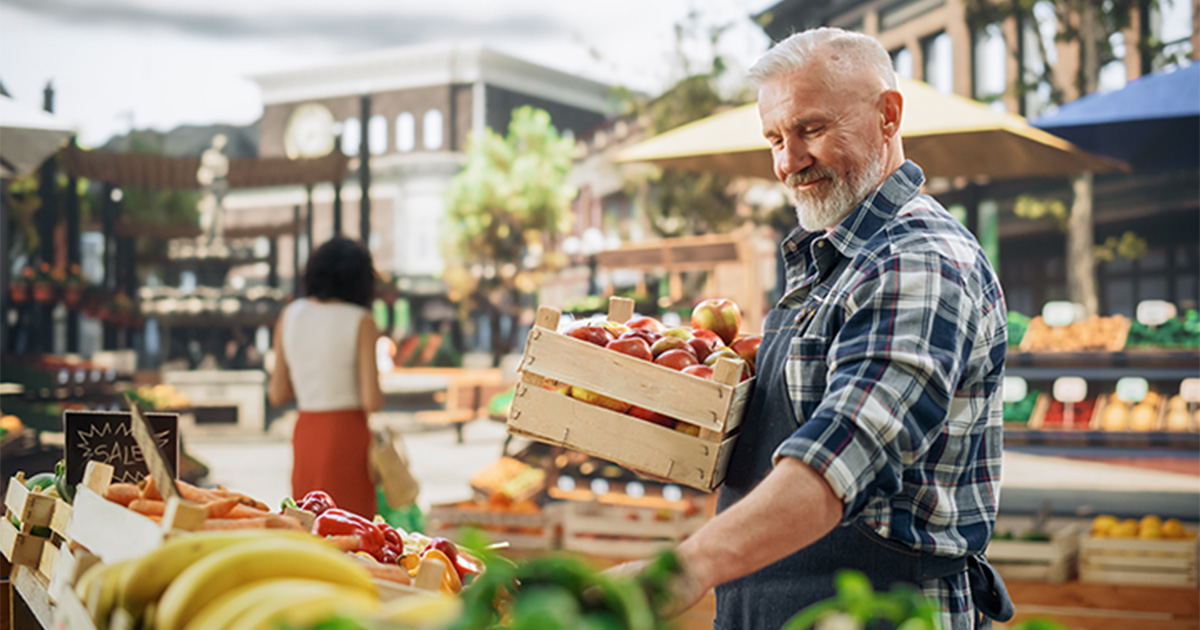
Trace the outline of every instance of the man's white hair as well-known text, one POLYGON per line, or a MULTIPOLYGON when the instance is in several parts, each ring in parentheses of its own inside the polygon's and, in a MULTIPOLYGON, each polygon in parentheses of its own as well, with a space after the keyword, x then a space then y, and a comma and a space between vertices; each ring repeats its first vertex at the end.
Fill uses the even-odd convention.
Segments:
POLYGON ((828 78, 832 80, 866 71, 878 76, 889 89, 896 89, 895 74, 889 54, 876 40, 866 35, 830 27, 821 27, 794 34, 778 43, 755 62, 748 72, 749 79, 753 85, 758 86, 798 70, 815 60, 823 60, 831 71, 828 78))

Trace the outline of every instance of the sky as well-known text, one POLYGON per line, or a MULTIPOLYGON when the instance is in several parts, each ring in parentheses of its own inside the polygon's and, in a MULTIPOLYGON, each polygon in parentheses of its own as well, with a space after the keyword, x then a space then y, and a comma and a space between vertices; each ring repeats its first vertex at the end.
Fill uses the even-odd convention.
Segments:
MULTIPOLYGON (((0 80, 14 100, 41 108, 43 87, 51 80, 55 88, 55 113, 78 126, 81 145, 94 146, 133 128, 167 130, 181 124, 252 123, 262 114, 261 93, 250 77, 260 73, 319 65, 345 55, 412 44, 470 40, 536 63, 655 95, 681 76, 673 30, 691 14, 701 33, 714 26, 729 25, 718 46, 736 76, 769 46, 767 38, 748 17, 775 4, 774 0, 466 0, 135 0, 0 0, 0 80)), ((684 49, 693 64, 711 54, 704 37, 696 37, 684 49)))

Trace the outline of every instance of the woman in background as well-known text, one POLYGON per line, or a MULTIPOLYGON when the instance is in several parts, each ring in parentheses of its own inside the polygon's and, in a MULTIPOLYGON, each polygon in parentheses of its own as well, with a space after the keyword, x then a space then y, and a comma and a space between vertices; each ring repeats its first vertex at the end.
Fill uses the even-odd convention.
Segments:
POLYGON ((375 273, 370 253, 350 239, 335 238, 322 245, 309 260, 304 277, 304 297, 287 306, 277 321, 274 340, 275 368, 270 377, 268 399, 275 406, 296 398, 299 415, 293 437, 292 493, 298 499, 313 490, 324 490, 342 508, 370 518, 376 513, 376 495, 369 469, 368 454, 371 437, 367 421, 368 413, 381 409, 382 399, 375 356, 375 344, 379 334, 369 308, 374 298, 375 273))

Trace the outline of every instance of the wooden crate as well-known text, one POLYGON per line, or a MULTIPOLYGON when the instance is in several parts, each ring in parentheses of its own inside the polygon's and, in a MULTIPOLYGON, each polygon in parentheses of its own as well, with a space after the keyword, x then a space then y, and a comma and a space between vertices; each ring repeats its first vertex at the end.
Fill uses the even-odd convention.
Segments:
POLYGON ((25 487, 25 478, 21 472, 9 480, 5 494, 3 523, 0 523, 0 553, 14 565, 24 565, 36 570, 40 564, 44 548, 50 544, 49 538, 32 534, 33 527, 49 527, 54 519, 56 501, 54 497, 33 492, 25 487), (19 519, 20 528, 13 525, 11 518, 19 519))
MULTIPOLYGON (((560 311, 542 306, 529 337, 519 369, 521 380, 517 385, 508 420, 508 430, 512 434, 576 450, 708 492, 718 487, 722 481, 754 379, 739 382, 743 363, 728 359, 717 363, 712 381, 694 377, 557 333, 560 311), (544 387, 547 380, 573 385, 656 412, 698 427, 700 435, 690 435, 583 402, 544 387)), ((614 299, 610 305, 609 320, 627 321, 632 308, 631 301, 614 299)))
POLYGON ((1197 567, 1200 549, 1195 538, 1188 540, 1147 540, 1127 538, 1100 538, 1088 536, 1083 538, 1080 547, 1080 582, 1103 583, 1195 588, 1198 584, 1197 577, 1197 567))
POLYGON ((558 548, 558 531, 561 525, 561 517, 556 506, 548 506, 537 513, 516 513, 481 509, 473 502, 432 505, 427 516, 429 535, 446 537, 459 541, 462 529, 472 527, 483 530, 499 542, 507 542, 509 548, 520 550, 544 550, 558 548))
MULTIPOLYGON (((1056 583, 1064 583, 1073 577, 1079 549, 1079 529, 1077 525, 1070 524, 1051 529, 1049 541, 1026 541, 1018 538, 1025 533, 1018 529, 1012 530, 1018 539, 1011 540, 991 540, 986 553, 988 561, 1007 579, 1025 581, 1038 581, 1056 583)), ((1004 528, 1006 524, 1002 521, 997 523, 997 530, 1004 528)))
POLYGON ((709 517, 703 514, 687 515, 682 511, 620 506, 595 502, 568 501, 563 505, 563 549, 604 557, 629 558, 642 558, 673 546, 696 531, 708 521, 709 517))

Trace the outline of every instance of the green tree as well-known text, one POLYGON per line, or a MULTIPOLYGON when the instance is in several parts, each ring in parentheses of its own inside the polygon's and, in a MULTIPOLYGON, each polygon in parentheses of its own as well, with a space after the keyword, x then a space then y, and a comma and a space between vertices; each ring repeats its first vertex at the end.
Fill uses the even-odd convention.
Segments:
POLYGON ((514 110, 506 137, 485 128, 482 134, 472 134, 468 141, 466 166, 450 183, 447 208, 449 243, 446 278, 452 299, 471 311, 482 310, 489 315, 494 362, 516 346, 516 326, 512 326, 508 335, 502 338, 500 320, 507 315, 517 321, 525 304, 524 297, 538 291, 545 272, 559 268, 564 262, 555 245, 571 221, 570 204, 577 191, 565 181, 573 163, 574 141, 559 135, 545 111, 527 106, 514 110))
MULTIPOLYGON (((646 101, 629 98, 624 102, 627 115, 644 118, 649 121, 647 132, 651 136, 711 115, 723 107, 744 102, 749 98, 743 89, 728 97, 721 94, 721 82, 726 75, 727 64, 720 50, 720 40, 732 24, 704 27, 699 12, 693 11, 683 21, 675 25, 676 71, 683 77, 659 97, 646 101), (708 58, 699 64, 691 61, 684 51, 695 40, 703 40, 708 48, 708 58)), ((662 237, 725 231, 732 227, 736 218, 736 195, 730 191, 731 178, 717 173, 694 173, 676 169, 639 168, 627 170, 626 187, 630 195, 643 200, 642 208, 653 231, 662 237)))

